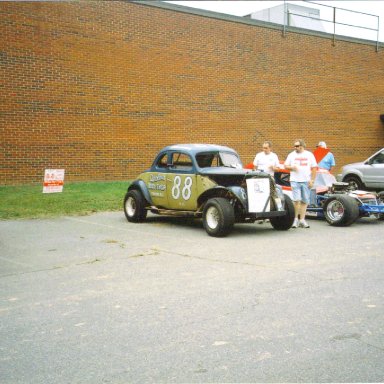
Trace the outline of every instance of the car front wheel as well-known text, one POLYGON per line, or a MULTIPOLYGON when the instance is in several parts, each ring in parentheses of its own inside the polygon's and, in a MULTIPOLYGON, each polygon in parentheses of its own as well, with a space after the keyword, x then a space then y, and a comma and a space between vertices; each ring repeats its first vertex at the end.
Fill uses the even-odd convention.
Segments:
POLYGON ((130 190, 126 195, 124 201, 124 210, 126 218, 130 222, 141 222, 145 220, 147 214, 147 210, 145 208, 145 202, 143 197, 140 191, 134 190, 130 190))
POLYGON ((203 213, 203 224, 206 231, 210 236, 217 237, 223 237, 227 235, 232 229, 235 221, 235 216, 233 207, 227 199, 223 198, 212 198, 207 201, 204 208, 203 213))
POLYGON ((345 182, 349 184, 354 190, 360 190, 364 188, 365 187, 363 183, 359 177, 358 176, 346 175, 348 176, 344 177, 343 182, 345 182))
POLYGON ((328 223, 333 226, 348 226, 355 222, 359 216, 359 209, 357 201, 354 198, 347 195, 340 195, 338 196, 332 197, 327 200, 326 201, 323 209, 324 215, 328 223))
POLYGON ((286 214, 283 216, 281 216, 270 218, 270 222, 273 228, 277 230, 287 230, 292 227, 293 222, 295 217, 295 212, 293 203, 289 196, 285 195, 285 208, 286 214))

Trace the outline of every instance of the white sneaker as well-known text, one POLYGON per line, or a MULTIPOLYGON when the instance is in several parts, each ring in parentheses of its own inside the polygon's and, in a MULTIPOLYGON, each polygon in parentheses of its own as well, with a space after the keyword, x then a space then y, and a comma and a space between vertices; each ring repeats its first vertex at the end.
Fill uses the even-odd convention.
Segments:
POLYGON ((300 227, 303 228, 310 228, 309 224, 304 220, 301 220, 299 224, 300 227))
POLYGON ((293 224, 291 228, 297 228, 299 224, 299 220, 296 218, 295 217, 293 224))

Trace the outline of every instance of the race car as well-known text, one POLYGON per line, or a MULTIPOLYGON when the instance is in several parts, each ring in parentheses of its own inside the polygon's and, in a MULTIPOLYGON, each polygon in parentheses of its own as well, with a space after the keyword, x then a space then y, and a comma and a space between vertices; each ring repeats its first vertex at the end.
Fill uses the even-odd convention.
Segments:
MULTIPOLYGON (((315 182, 310 195, 310 202, 307 209, 306 217, 325 218, 328 223, 333 226, 348 226, 355 222, 359 217, 374 217, 380 220, 384 220, 384 191, 378 193, 374 192, 354 189, 349 183, 341 182, 337 182, 335 177, 327 170, 319 168, 317 171, 315 182)), ((292 192, 290 184, 290 173, 287 169, 282 169, 274 174, 276 183, 282 187, 285 194, 292 198, 292 192)))
POLYGON ((275 183, 273 177, 263 172, 245 170, 236 151, 228 147, 209 144, 178 144, 163 148, 156 156, 150 168, 142 172, 129 186, 124 199, 124 211, 128 221, 137 223, 145 220, 148 211, 155 214, 172 216, 201 218, 205 229, 208 235, 216 237, 223 237, 230 233, 235 223, 252 223, 258 220, 268 220, 275 230, 288 230, 292 226, 294 219, 294 207, 292 201, 275 183))

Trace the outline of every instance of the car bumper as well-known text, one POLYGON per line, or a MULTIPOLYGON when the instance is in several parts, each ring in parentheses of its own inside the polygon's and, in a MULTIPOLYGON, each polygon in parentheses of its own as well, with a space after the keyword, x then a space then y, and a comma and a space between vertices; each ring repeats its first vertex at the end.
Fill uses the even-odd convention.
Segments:
POLYGON ((384 205, 376 205, 362 204, 359 208, 361 212, 372 214, 384 214, 384 205))

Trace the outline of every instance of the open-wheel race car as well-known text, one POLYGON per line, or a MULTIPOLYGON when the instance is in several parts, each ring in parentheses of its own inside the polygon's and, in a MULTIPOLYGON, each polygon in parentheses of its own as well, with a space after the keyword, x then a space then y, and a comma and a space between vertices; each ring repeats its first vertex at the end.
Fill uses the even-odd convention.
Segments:
MULTIPOLYGON (((378 193, 374 192, 354 189, 349 183, 343 182, 337 182, 335 177, 329 171, 320 168, 317 170, 315 182, 310 195, 310 202, 307 209, 306 217, 325 218, 330 225, 337 226, 348 226, 355 222, 359 217, 375 217, 380 220, 384 220, 384 191, 378 193)), ((279 172, 275 172, 275 179, 277 184, 282 186, 285 193, 292 198, 292 194, 290 184, 290 172, 282 168, 279 172)))
POLYGON ((228 234, 232 229, 234 223, 250 223, 268 218, 273 228, 279 230, 287 230, 292 226, 294 218, 294 207, 290 197, 284 194, 281 187, 277 186, 272 177, 265 173, 244 169, 237 152, 228 147, 204 144, 186 144, 164 147, 157 155, 151 167, 142 173, 129 186, 124 199, 124 212, 129 222, 141 222, 145 220, 148 211, 161 215, 186 216, 202 218, 204 228, 210 236, 220 237, 228 234))

